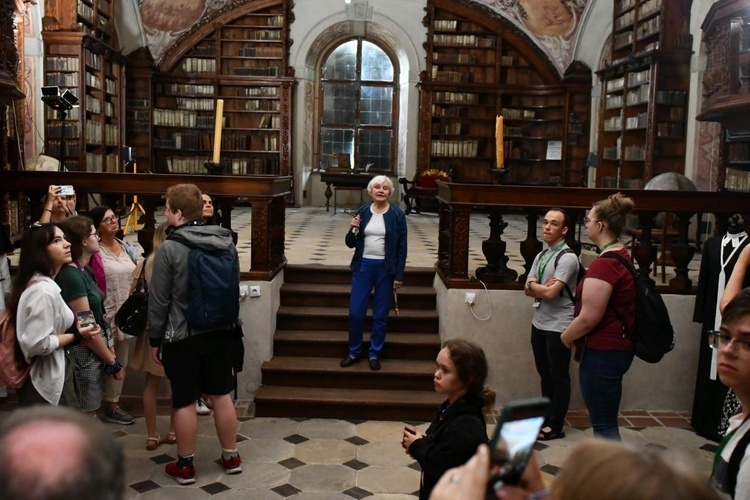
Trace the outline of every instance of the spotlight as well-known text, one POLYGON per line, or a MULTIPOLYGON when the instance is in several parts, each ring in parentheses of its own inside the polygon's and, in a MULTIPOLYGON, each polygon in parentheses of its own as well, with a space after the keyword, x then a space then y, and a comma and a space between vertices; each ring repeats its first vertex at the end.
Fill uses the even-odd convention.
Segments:
POLYGON ((41 87, 42 93, 42 101, 53 109, 60 111, 67 111, 78 105, 79 99, 69 90, 65 90, 61 95, 59 87, 52 86, 41 87))

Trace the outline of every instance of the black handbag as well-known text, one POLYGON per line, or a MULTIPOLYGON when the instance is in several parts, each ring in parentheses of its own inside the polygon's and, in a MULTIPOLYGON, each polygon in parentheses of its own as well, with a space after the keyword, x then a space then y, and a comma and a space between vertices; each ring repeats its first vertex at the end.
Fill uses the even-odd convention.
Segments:
POLYGON ((144 274, 146 265, 145 260, 136 284, 135 290, 122 305, 115 315, 115 323, 119 330, 128 335, 135 336, 141 335, 145 330, 147 322, 148 312, 148 287, 146 283, 144 274))

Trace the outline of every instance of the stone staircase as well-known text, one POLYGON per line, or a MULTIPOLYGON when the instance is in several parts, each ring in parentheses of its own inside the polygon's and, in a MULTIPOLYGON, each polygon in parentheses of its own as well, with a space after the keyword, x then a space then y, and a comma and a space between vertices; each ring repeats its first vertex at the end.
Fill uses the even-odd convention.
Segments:
MULTIPOLYGON (((255 394, 256 416, 310 417, 352 419, 430 421, 444 398, 435 393, 433 386, 435 359, 440 347, 435 291, 433 287, 434 270, 428 268, 406 269, 405 286, 398 291, 400 315, 391 310, 385 346, 381 358, 382 370, 375 372, 370 370, 366 360, 348 368, 341 368, 338 363, 347 354, 348 322, 348 304, 352 272, 346 266, 288 265, 285 271, 285 281, 281 289, 281 303, 277 315, 277 328, 274 338, 274 357, 262 365, 262 386, 255 394)), ((365 354, 369 345, 370 315, 365 322, 365 354)))

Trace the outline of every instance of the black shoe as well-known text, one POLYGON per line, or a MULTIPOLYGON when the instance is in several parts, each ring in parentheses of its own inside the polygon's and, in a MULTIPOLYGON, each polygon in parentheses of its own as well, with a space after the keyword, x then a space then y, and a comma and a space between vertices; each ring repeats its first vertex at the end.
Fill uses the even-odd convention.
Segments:
POLYGON ((354 357, 350 355, 348 355, 340 362, 340 366, 344 368, 351 366, 357 363, 361 360, 361 357, 359 356, 354 357))
POLYGON ((380 370, 381 366, 380 362, 378 358, 370 358, 369 361, 369 365, 371 370, 376 371, 380 370))

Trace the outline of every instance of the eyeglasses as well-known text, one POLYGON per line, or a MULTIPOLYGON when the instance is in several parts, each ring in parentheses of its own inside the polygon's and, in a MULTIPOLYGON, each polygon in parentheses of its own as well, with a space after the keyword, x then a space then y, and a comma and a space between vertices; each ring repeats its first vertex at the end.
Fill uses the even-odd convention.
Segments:
POLYGON ((102 222, 108 223, 112 223, 118 220, 116 216, 112 215, 113 216, 107 217, 102 219, 102 222))
POLYGON ((584 224, 588 224, 590 222, 600 222, 599 220, 591 219, 587 217, 583 218, 584 224))
POLYGON ((98 233, 94 232, 94 233, 89 234, 89 237, 94 237, 98 242, 100 239, 100 235, 98 233))
POLYGON ((731 343, 735 352, 741 351, 746 354, 750 353, 750 341, 733 339, 731 335, 725 334, 720 331, 710 331, 708 337, 709 346, 713 349, 717 350, 725 347, 731 343))

